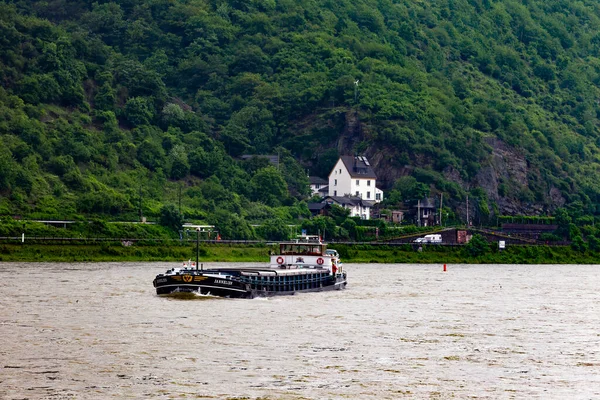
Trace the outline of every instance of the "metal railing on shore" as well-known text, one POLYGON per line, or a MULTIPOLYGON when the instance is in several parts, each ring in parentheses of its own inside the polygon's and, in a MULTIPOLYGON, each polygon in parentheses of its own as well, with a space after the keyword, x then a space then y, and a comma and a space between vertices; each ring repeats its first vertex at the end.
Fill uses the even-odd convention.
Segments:
MULTIPOLYGON (((186 238, 182 239, 174 238, 126 238, 88 237, 84 238, 62 237, 26 236, 23 241, 23 237, 13 236, 11 237, 0 237, 0 243, 11 244, 36 244, 43 245, 68 244, 72 245, 115 244, 120 244, 124 246, 128 246, 136 244, 175 245, 189 245, 197 242, 197 239, 186 238)), ((452 247, 459 247, 465 245, 461 243, 414 243, 410 240, 397 239, 392 241, 329 241, 327 244, 333 247, 337 244, 353 246, 360 245, 377 247, 384 246, 391 246, 389 247, 410 245, 414 247, 422 246, 435 247, 433 246, 452 247)), ((261 240, 232 240, 200 239, 198 243, 207 244, 236 245, 263 245, 267 246, 276 245, 278 242, 261 240)), ((562 246, 569 245, 569 242, 549 242, 545 243, 532 241, 528 243, 515 243, 510 246, 544 245, 551 246, 562 246)))
MULTIPOLYGON (((121 238, 99 237, 73 238, 75 237, 56 237, 34 236, 25 236, 25 238, 21 237, 0 237, 0 242, 36 243, 39 244, 82 244, 105 243, 113 242, 116 243, 155 243, 169 244, 184 243, 196 243, 197 239, 184 238, 186 239, 168 238, 121 238)), ((265 241, 253 240, 232 240, 200 239, 199 243, 232 244, 257 244, 266 243, 265 241)))

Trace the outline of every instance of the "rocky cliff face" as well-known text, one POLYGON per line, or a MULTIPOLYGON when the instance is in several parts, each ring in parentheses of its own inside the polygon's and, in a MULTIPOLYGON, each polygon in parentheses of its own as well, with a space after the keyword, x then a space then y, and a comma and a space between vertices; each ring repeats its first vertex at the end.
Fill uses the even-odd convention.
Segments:
MULTIPOLYGON (((492 150, 490 156, 482 165, 475 177, 470 181, 463 180, 459 172, 452 167, 446 168, 442 173, 447 180, 457 183, 465 191, 478 187, 482 188, 487 195, 489 207, 495 202, 502 215, 540 215, 548 211, 564 205, 565 199, 557 188, 553 187, 544 188, 546 195, 544 199, 535 199, 530 195, 529 184, 529 178, 540 173, 530 167, 523 152, 495 138, 485 140, 492 150)), ((402 176, 410 175, 414 167, 408 165, 399 165, 387 151, 379 149, 369 149, 366 155, 374 166, 378 177, 378 182, 382 183, 384 189, 390 187, 396 179, 402 176)), ((453 201, 448 198, 449 204, 453 201)))
POLYGON ((475 178, 474 183, 485 191, 489 199, 497 204, 501 213, 505 215, 541 215, 545 210, 549 210, 565 205, 565 200, 558 189, 554 187, 544 187, 546 195, 543 199, 530 199, 522 193, 529 191, 529 177, 539 175, 539 171, 530 167, 523 152, 495 138, 489 138, 486 143, 492 148, 492 153, 488 164, 481 169, 475 178))

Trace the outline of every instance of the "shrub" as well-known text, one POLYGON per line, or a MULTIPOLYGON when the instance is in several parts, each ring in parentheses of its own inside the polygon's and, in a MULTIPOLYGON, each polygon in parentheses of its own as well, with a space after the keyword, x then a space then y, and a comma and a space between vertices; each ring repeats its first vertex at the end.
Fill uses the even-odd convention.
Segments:
POLYGON ((464 248, 467 255, 475 257, 483 255, 489 251, 490 247, 488 242, 485 237, 479 234, 474 234, 470 241, 466 244, 464 248))

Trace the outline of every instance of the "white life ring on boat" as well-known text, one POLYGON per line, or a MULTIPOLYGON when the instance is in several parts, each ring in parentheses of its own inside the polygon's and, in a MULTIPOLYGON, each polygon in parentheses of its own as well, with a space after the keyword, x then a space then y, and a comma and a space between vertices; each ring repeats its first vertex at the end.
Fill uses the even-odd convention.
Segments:
POLYGON ((283 264, 284 262, 284 261, 283 257, 279 256, 281 257, 278 257, 276 261, 277 261, 278 264, 283 264))
POLYGON ((317 264, 322 265, 324 263, 324 259, 322 258, 318 258, 317 260, 317 264))

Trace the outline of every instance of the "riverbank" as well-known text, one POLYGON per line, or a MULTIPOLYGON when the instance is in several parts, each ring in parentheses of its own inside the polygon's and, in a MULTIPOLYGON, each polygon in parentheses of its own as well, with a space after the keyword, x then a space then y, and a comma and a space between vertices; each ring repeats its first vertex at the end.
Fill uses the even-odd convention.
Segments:
MULTIPOLYGON (((578 252, 567 246, 512 246, 503 250, 491 249, 482 254, 475 256, 467 252, 465 247, 433 246, 423 246, 421 252, 409 245, 396 246, 378 245, 359 245, 333 244, 329 246, 338 250, 343 261, 347 263, 431 263, 498 264, 595 264, 600 263, 600 254, 588 251, 578 252)), ((4 244, 0 245, 0 261, 45 262, 167 261, 180 262, 184 260, 196 260, 196 245, 188 243, 169 245, 141 245, 137 244, 126 246, 119 243, 85 244, 76 245, 62 244, 4 244)), ((267 262, 269 251, 277 249, 273 246, 262 244, 228 244, 202 243, 199 250, 200 262, 267 262)))

